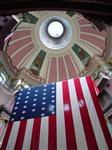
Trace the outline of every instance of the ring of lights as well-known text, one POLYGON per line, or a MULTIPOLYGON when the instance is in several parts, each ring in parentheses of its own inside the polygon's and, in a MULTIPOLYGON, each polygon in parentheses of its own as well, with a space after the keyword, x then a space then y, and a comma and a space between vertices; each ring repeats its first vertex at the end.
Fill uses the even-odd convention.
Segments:
POLYGON ((49 17, 42 22, 39 29, 39 37, 41 41, 46 47, 51 49, 56 50, 66 47, 71 40, 72 38, 72 28, 69 22, 65 19, 58 16, 51 16, 53 17, 49 17))

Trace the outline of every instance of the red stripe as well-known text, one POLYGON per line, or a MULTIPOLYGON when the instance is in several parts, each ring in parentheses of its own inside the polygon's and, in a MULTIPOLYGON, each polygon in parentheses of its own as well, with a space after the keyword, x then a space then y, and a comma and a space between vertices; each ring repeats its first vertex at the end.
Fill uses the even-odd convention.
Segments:
POLYGON ((77 96, 78 100, 79 107, 81 115, 83 125, 85 133, 85 135, 88 147, 89 150, 98 150, 97 142, 96 141, 92 126, 89 116, 87 108, 84 97, 81 86, 79 79, 75 79, 74 82, 77 96))
POLYGON ((49 124, 48 131, 49 129, 48 134, 48 150, 56 150, 57 148, 57 137, 56 130, 57 132, 56 127, 56 116, 53 115, 49 117, 49 124))
POLYGON ((17 137, 15 146, 14 150, 22 150, 22 147, 24 139, 26 128, 26 126, 27 120, 24 120, 20 121, 20 124, 17 137))
POLYGON ((105 122, 103 114, 100 106, 98 102, 99 102, 99 100, 97 96, 96 95, 94 87, 93 82, 91 78, 92 77, 87 76, 89 77, 86 77, 87 83, 92 97, 95 108, 99 119, 102 130, 103 130, 104 136, 106 140, 108 147, 108 148, 112 150, 112 140, 106 125, 106 122, 105 122))
POLYGON ((66 136, 67 149, 70 150, 75 149, 73 150, 77 150, 77 148, 75 136, 75 131, 73 123, 73 120, 71 108, 70 98, 68 86, 68 82, 67 81, 63 81, 62 83, 63 93, 63 98, 64 112, 65 122, 66 136))
POLYGON ((32 131, 32 135, 31 144, 30 150, 38 150, 39 148, 40 132, 41 120, 41 118, 36 118, 35 117, 32 131))
POLYGON ((4 138, 2 145, 1 150, 5 150, 7 146, 9 137, 10 137, 11 129, 12 131, 13 122, 9 122, 7 128, 4 138))

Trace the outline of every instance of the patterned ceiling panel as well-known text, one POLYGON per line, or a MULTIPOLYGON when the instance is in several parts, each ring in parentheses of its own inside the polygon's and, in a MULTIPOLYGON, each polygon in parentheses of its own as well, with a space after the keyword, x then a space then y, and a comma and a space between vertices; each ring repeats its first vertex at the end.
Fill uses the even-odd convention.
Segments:
POLYGON ((27 36, 31 36, 31 30, 27 29, 29 30, 24 30, 26 29, 22 30, 19 30, 15 31, 12 37, 11 38, 10 43, 14 41, 15 40, 20 39, 27 36))
POLYGON ((91 22, 86 19, 82 17, 81 17, 77 19, 79 20, 78 21, 80 29, 80 40, 81 40, 94 47, 99 51, 102 53, 105 49, 106 47, 105 41, 106 37, 106 32, 103 30, 102 32, 98 31, 98 30, 91 22))
POLYGON ((21 60, 29 53, 34 50, 34 44, 32 43, 28 43, 28 45, 24 47, 21 48, 23 49, 19 49, 16 54, 15 52, 14 55, 11 55, 11 58, 13 66, 18 67, 16 66, 20 63, 19 62, 23 61, 21 60), (23 56, 24 56, 24 57, 23 57, 23 56))
POLYGON ((71 56, 69 55, 71 54, 67 54, 67 55, 56 57, 51 57, 50 59, 49 68, 47 74, 49 76, 48 81, 49 82, 59 81, 75 77, 78 75, 77 72, 76 66, 75 66, 71 56))

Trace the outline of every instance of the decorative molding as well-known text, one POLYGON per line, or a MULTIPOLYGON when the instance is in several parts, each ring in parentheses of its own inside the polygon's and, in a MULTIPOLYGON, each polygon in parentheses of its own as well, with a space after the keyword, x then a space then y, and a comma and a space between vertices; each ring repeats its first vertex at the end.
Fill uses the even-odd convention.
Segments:
POLYGON ((27 68, 23 68, 19 73, 18 71, 18 78, 22 79, 22 78, 27 82, 32 85, 41 84, 46 82, 45 79, 41 78, 43 77, 37 76, 33 74, 32 73, 31 71, 26 69, 27 68))

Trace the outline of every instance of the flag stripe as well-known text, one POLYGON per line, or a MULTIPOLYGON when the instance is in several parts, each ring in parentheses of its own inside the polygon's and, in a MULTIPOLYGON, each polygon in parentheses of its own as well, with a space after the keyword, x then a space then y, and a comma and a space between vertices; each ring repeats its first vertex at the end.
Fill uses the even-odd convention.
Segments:
POLYGON ((73 121, 75 130, 76 138, 77 148, 78 150, 83 149, 81 150, 86 150, 88 149, 87 146, 85 135, 82 122, 80 113, 79 106, 77 102, 78 100, 77 101, 76 91, 74 85, 74 80, 72 79, 68 81, 69 85, 69 90, 71 102, 72 113, 73 117, 73 121))
POLYGON ((98 116, 99 120, 100 121, 104 136, 105 136, 106 141, 108 145, 108 148, 111 149, 112 149, 112 140, 110 136, 109 132, 107 128, 106 123, 104 119, 102 111, 100 105, 98 104, 99 100, 95 93, 94 87, 93 84, 92 79, 88 76, 87 78, 86 76, 87 85, 88 83, 89 90, 91 94, 95 108, 98 116))
POLYGON ((24 150, 30 150, 30 147, 32 134, 33 130, 32 132, 33 128, 34 119, 28 119, 27 122, 26 126, 26 130, 24 138, 24 140, 22 148, 24 150))
POLYGON ((35 118, 33 123, 32 134, 31 141, 31 145, 30 150, 38 150, 39 149, 39 145, 40 133, 41 119, 42 118, 35 118))
POLYGON ((12 128, 13 124, 12 122, 9 122, 6 130, 6 135, 5 133, 4 139, 2 145, 1 150, 5 150, 6 149, 9 138, 12 128))
POLYGON ((78 98, 78 102, 80 110, 82 120, 84 129, 87 142, 88 148, 89 149, 93 150, 97 150, 98 148, 95 138, 95 137, 91 123, 88 112, 87 108, 83 94, 82 89, 80 84, 80 80, 79 79, 75 79, 74 82, 75 87, 77 96, 78 98))
POLYGON ((99 149, 108 149, 103 133, 102 129, 99 122, 95 108, 92 106, 94 106, 92 98, 90 94, 90 91, 89 91, 87 83, 85 77, 84 77, 80 79, 81 83, 81 84, 83 92, 85 99, 85 100, 88 110, 90 117, 90 118, 93 128, 95 135, 95 136, 99 149))
POLYGON ((48 150, 57 150, 57 139, 56 126, 56 117, 57 116, 53 115, 49 117, 49 124, 48 131, 49 129, 48 134, 49 134, 48 137, 49 141, 48 142, 48 150))
POLYGON ((28 121, 24 120, 20 122, 18 133, 16 139, 15 148, 13 149, 18 150, 22 150, 22 147, 25 133, 26 128, 26 124, 27 122, 28 121))
POLYGON ((9 150, 12 149, 10 150, 14 149, 16 141, 16 139, 17 137, 20 124, 20 121, 16 121, 18 122, 13 123, 13 126, 9 137, 9 141, 8 141, 6 150, 9 150))
POLYGON ((56 101, 56 109, 57 107, 56 111, 57 123, 57 149, 62 150, 66 150, 66 141, 65 126, 64 117, 63 102, 62 87, 62 83, 60 82, 59 81, 56 85, 56 96, 57 94, 56 101))
POLYGON ((75 132, 73 123, 73 119, 71 110, 71 106, 69 92, 68 85, 68 81, 64 81, 62 82, 63 92, 63 101, 64 107, 63 105, 64 109, 65 124, 66 133, 67 147, 68 150, 74 149, 76 150, 77 148, 75 136, 75 132))
POLYGON ((44 150, 48 149, 48 117, 42 117, 41 120, 40 134, 39 148, 39 150, 44 150))

